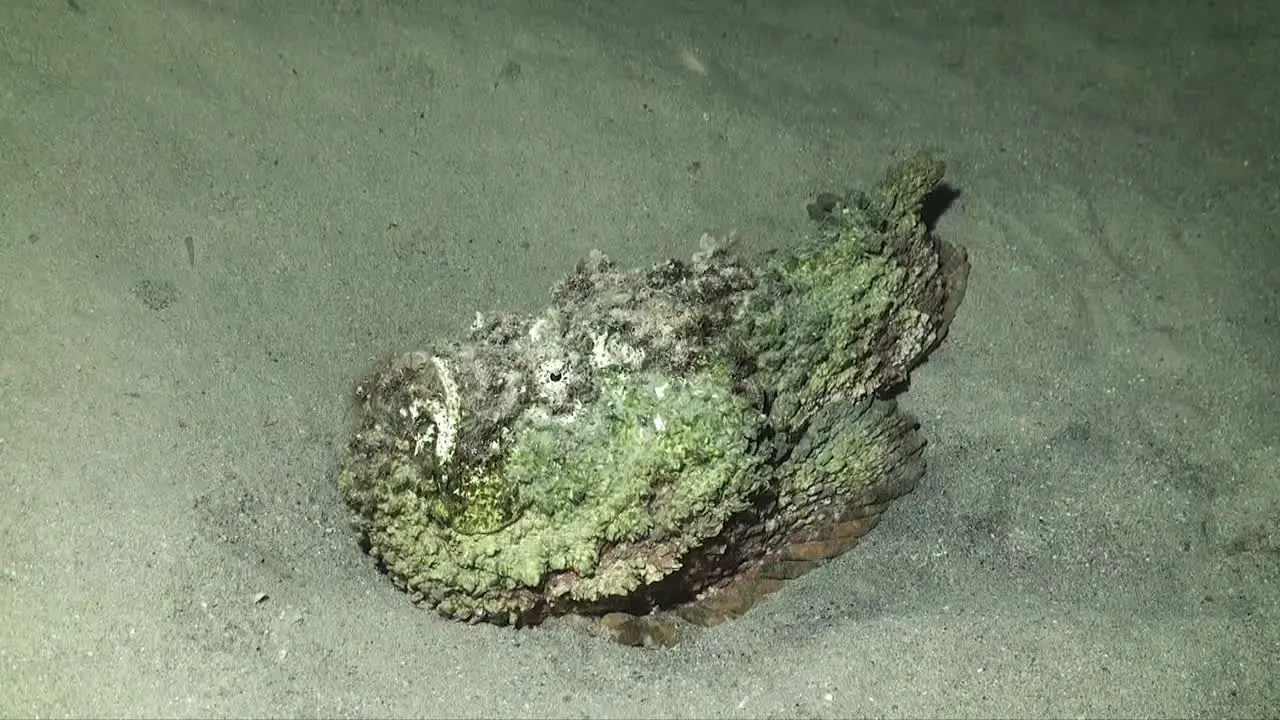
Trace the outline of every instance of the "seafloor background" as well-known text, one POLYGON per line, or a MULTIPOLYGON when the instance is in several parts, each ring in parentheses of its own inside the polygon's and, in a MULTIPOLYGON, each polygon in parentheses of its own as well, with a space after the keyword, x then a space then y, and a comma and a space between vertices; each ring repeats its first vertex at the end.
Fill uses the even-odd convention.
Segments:
POLYGON ((1280 7, 1268 2, 670 2, 102 2, 5 3, 0 10, 0 699, 0 715, 614 716, 1085 715, 1264 715, 1280 705, 1280 321, 1280 84, 1280 7), (750 250, 787 245, 808 228, 803 205, 816 191, 869 183, 897 149, 939 148, 961 193, 938 229, 972 253, 969 292, 947 343, 917 375, 906 401, 932 441, 930 472, 856 551, 797 581, 750 614, 671 652, 641 652, 568 631, 465 627, 416 609, 361 555, 333 483, 355 379, 387 354, 463 332, 475 309, 534 310, 576 258, 595 247, 630 265, 693 252, 702 231, 737 231, 750 250))

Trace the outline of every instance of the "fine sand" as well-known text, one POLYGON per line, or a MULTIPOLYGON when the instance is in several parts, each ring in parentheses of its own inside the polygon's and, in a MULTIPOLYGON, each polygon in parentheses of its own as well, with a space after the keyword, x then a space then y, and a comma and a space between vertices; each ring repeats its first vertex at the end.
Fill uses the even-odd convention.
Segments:
POLYGON ((421 716, 434 717, 1265 716, 1280 708, 1280 302, 1280 6, 1267 2, 902 0, 849 3, 709 1, 47 0, 0 5, 0 716, 421 716), (597 247, 628 266, 693 253, 700 233, 736 231, 748 253, 789 245, 809 229, 803 206, 816 192, 869 184, 897 153, 935 148, 960 194, 937 228, 973 258, 967 297, 946 343, 918 373, 904 401, 930 437, 930 468, 917 492, 894 505, 863 546, 797 581, 746 616, 666 652, 618 647, 562 627, 518 630, 450 623, 415 607, 362 555, 334 485, 356 380, 387 355, 462 334, 477 309, 535 310, 576 259, 597 247))

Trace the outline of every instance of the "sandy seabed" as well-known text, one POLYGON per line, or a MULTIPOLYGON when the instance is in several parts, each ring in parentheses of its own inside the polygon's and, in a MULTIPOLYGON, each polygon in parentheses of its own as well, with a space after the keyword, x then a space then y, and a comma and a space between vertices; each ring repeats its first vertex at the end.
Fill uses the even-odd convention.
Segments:
POLYGON ((3 4, 0 23, 0 716, 429 716, 433 717, 1270 716, 1280 704, 1280 154, 1280 5, 1261 2, 689 2, 81 1, 3 4), (929 473, 857 550, 798 580, 746 616, 668 652, 621 648, 566 630, 464 627, 415 608, 361 553, 334 485, 356 379, 389 354, 462 333, 477 309, 535 310, 574 260, 597 247, 627 265, 692 254, 702 233, 735 231, 751 252, 788 245, 809 229, 803 206, 817 191, 869 184, 895 154, 923 146, 944 156, 958 195, 937 231, 970 251, 974 271, 950 339, 917 374, 905 401, 931 439, 929 473))

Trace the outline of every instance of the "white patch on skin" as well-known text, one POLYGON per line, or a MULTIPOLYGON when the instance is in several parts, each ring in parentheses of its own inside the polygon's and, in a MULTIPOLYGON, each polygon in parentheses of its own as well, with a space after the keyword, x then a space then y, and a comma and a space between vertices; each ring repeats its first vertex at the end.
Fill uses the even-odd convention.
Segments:
POLYGON ((591 363, 596 369, 600 369, 617 366, 622 366, 632 369, 639 369, 643 364, 645 357, 644 351, 612 337, 606 332, 592 334, 593 345, 591 357, 591 363))
POLYGON ((436 368, 437 376, 444 393, 443 402, 434 398, 416 398, 407 406, 399 410, 400 416, 410 418, 415 422, 425 415, 431 420, 431 425, 414 436, 413 453, 416 457, 427 445, 432 445, 438 461, 445 462, 451 459, 455 448, 457 429, 460 422, 461 400, 458 386, 451 372, 442 358, 433 355, 430 359, 436 368))

